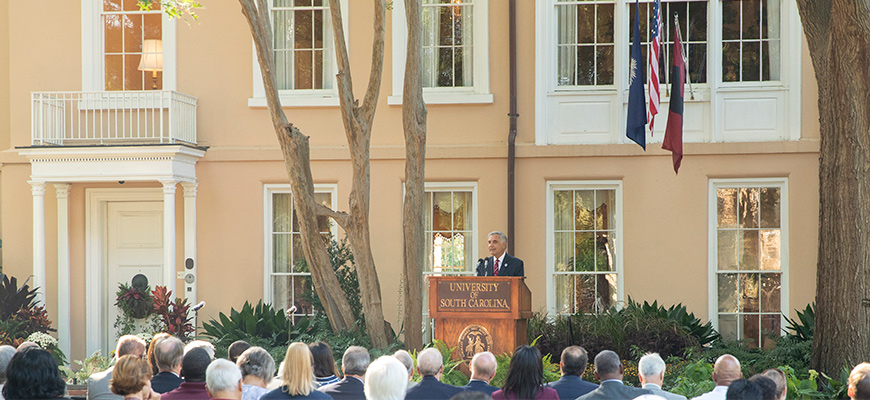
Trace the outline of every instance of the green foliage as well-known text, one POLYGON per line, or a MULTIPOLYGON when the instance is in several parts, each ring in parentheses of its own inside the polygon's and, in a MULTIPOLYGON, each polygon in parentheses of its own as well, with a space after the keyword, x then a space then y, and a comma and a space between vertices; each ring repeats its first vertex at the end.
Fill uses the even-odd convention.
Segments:
POLYGON ((748 347, 740 342, 719 342, 701 354, 709 362, 714 362, 716 358, 724 354, 734 355, 740 361, 744 376, 748 377, 755 374, 771 368, 776 368, 782 365, 788 365, 796 371, 797 375, 804 376, 808 374, 812 345, 812 341, 806 341, 787 336, 782 337, 776 336, 774 348, 766 349, 748 347))
POLYGON ((700 345, 706 345, 722 337, 713 329, 712 324, 709 320, 706 324, 701 324, 701 320, 695 317, 693 313, 688 313, 687 309, 684 305, 680 304, 673 305, 667 309, 663 306, 659 306, 655 300, 651 305, 646 300, 642 305, 632 300, 629 295, 626 310, 638 309, 642 314, 651 315, 657 315, 662 318, 679 323, 681 326, 697 339, 700 345))
POLYGON ((457 386, 463 386, 467 384, 469 380, 462 371, 458 369, 461 365, 466 364, 465 360, 453 358, 452 355, 456 349, 456 347, 449 347, 445 342, 438 340, 434 340, 431 346, 435 348, 441 352, 444 361, 441 382, 457 386))
POLYGON ((102 356, 99 350, 84 360, 78 360, 72 361, 72 364, 78 364, 79 368, 77 371, 73 371, 70 367, 63 366, 59 367, 67 379, 67 384, 83 384, 91 374, 105 370, 112 364, 112 359, 102 356))
POLYGON ((798 320, 789 319, 786 315, 785 319, 787 323, 786 330, 788 336, 791 336, 801 340, 812 341, 814 330, 814 322, 815 302, 807 305, 804 311, 796 310, 798 320))
MULTIPOLYGON (((356 269, 353 263, 354 261, 352 252, 346 238, 340 241, 330 238, 328 252, 331 264, 342 290, 345 294, 355 319, 358 320, 362 319, 362 306, 358 278, 356 269)), ((303 293, 303 297, 306 301, 311 303, 313 309, 320 312, 325 312, 322 303, 314 290, 303 293)), ((295 270, 302 272, 309 272, 309 268, 304 258, 301 258, 296 261, 295 270)))
MULTIPOLYGON (((141 11, 146 11, 156 9, 160 7, 169 18, 178 18, 180 19, 188 15, 194 20, 198 20, 198 15, 193 11, 197 8, 204 8, 201 4, 192 0, 138 0, 138 4, 141 11)), ((185 22, 189 23, 185 18, 185 22)))
MULTIPOLYGON (((512 352, 510 353, 505 353, 500 355, 496 355, 497 365, 496 376, 491 380, 490 385, 503 388, 512 356, 512 352)), ((542 357, 543 381, 545 383, 553 382, 557 380, 561 377, 561 372, 558 363, 553 363, 552 359, 552 355, 548 354, 542 357)), ((537 342, 540 338, 540 336, 531 342, 531 346, 536 346, 537 342)))
POLYGON ((229 316, 219 312, 218 320, 213 319, 208 322, 203 323, 203 331, 202 335, 211 338, 213 344, 220 350, 219 354, 223 355, 230 344, 237 340, 243 340, 254 346, 259 346, 268 350, 279 363, 285 357, 281 349, 285 350, 289 343, 296 340, 309 329, 310 322, 309 318, 302 318, 292 326, 283 310, 275 310, 271 304, 264 304, 261 299, 255 307, 246 301, 239 312, 232 308, 229 316))
POLYGON ((51 322, 44 307, 36 304, 37 288, 30 289, 27 283, 18 288, 17 279, 0 273, 0 344, 8 344, 16 346, 33 333, 40 332, 53 332, 57 330, 51 328, 51 322))
POLYGON ((404 347, 403 343, 395 339, 386 349, 374 349, 370 338, 365 332, 364 321, 359 318, 350 329, 337 332, 333 332, 326 316, 322 314, 316 314, 312 317, 311 328, 295 340, 310 343, 321 341, 330 345, 334 358, 339 368, 340 366, 343 353, 348 347, 356 345, 367 348, 373 360, 380 355, 391 354, 397 350, 404 347))
POLYGON ((116 294, 116 301, 115 306, 119 307, 119 312, 114 323, 114 327, 118 336, 143 333, 151 334, 161 331, 158 317, 154 312, 154 299, 151 295, 151 290, 150 285, 145 284, 140 287, 132 286, 125 283, 121 283, 116 294))
POLYGON ((672 372, 677 377, 671 382, 666 378, 663 387, 664 390, 669 391, 686 396, 688 398, 693 398, 710 391, 716 386, 712 379, 713 365, 705 360, 701 359, 696 361, 683 364, 675 368, 671 365, 670 368, 678 370, 672 372))

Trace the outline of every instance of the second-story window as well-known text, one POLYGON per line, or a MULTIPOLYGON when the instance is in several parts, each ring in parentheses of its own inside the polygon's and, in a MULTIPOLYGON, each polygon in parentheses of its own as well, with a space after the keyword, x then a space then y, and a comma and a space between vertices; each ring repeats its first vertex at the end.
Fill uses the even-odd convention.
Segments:
POLYGON ((453 0, 449 1, 435 0, 424 0, 422 17, 423 21, 423 71, 424 87, 466 87, 473 86, 473 34, 472 29, 474 4, 472 0, 453 0))
POLYGON ((272 13, 274 36, 274 57, 278 88, 282 90, 331 89, 334 80, 332 28, 328 0, 273 0, 272 13))
POLYGON ((153 4, 149 10, 140 10, 137 0, 103 0, 101 16, 103 28, 104 82, 104 89, 111 91, 134 90, 159 90, 163 87, 162 14, 158 4, 153 4))
POLYGON ((614 1, 589 1, 559 0, 556 4, 556 16, 558 24, 557 41, 557 64, 558 68, 557 85, 562 86, 614 85, 614 1))
MULTIPOLYGON (((661 9, 662 27, 660 35, 659 81, 663 84, 672 83, 670 78, 673 55, 673 45, 676 32, 674 25, 674 15, 677 15, 686 64, 690 79, 692 83, 707 83, 707 8, 708 4, 707 0, 681 0, 677 1, 661 0, 661 9)), ((653 1, 639 4, 642 57, 642 63, 646 77, 649 72, 648 66, 649 44, 652 39, 652 22, 654 6, 653 1)), ((629 22, 627 26, 629 43, 631 49, 631 32, 633 31, 634 11, 634 4, 629 2, 629 22)))
POLYGON ((780 81, 780 27, 781 23, 780 10, 780 0, 734 0, 722 2, 722 82, 780 81))

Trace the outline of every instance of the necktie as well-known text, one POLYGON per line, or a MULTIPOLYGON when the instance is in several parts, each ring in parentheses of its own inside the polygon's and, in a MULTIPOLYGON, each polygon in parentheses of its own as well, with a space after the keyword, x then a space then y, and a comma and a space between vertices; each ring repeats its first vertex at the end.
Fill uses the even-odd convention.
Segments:
POLYGON ((494 269, 493 276, 498 276, 499 268, 499 260, 498 258, 494 258, 494 269))

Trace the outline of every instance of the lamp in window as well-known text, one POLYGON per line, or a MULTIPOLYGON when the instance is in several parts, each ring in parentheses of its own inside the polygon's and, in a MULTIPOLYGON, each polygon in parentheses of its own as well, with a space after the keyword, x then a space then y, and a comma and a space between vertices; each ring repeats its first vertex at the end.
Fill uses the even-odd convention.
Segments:
POLYGON ((152 71, 152 90, 157 90, 157 72, 162 71, 163 56, 162 53, 162 41, 159 39, 145 39, 143 42, 143 53, 139 65, 137 69, 141 71, 152 71))

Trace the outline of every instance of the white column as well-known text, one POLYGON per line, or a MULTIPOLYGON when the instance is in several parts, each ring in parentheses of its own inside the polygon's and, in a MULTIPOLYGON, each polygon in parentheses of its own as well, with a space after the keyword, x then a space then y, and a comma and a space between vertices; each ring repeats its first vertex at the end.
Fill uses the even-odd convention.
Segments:
POLYGON ((31 288, 38 287, 38 291, 36 299, 39 304, 45 306, 45 297, 46 291, 45 284, 46 280, 45 253, 45 205, 44 201, 45 187, 45 182, 39 181, 30 181, 33 200, 33 279, 31 288))
POLYGON ((59 346, 63 353, 70 356, 71 343, 70 304, 71 300, 70 281, 69 223, 69 197, 70 183, 59 183, 54 185, 56 190, 58 229, 57 237, 58 255, 57 275, 58 279, 58 338, 59 346))
POLYGON ((197 268, 196 249, 196 206, 197 182, 182 182, 184 197, 184 243, 185 275, 191 275, 195 280, 189 283, 185 280, 185 292, 183 296, 187 298, 192 306, 197 304, 197 276, 196 272, 197 268), (188 260, 192 260, 192 269, 187 268, 188 260))
POLYGON ((160 182, 163 186, 164 199, 163 222, 164 238, 163 236, 164 256, 164 269, 163 280, 167 290, 171 290, 175 296, 182 297, 184 296, 176 291, 176 268, 175 264, 176 253, 175 200, 176 186, 179 181, 174 179, 161 179, 160 182))

